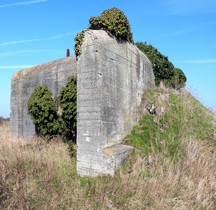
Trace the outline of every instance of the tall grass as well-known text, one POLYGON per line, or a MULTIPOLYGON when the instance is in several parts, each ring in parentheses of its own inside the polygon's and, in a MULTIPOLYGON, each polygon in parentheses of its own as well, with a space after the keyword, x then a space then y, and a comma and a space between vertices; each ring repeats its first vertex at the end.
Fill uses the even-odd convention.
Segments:
MULTIPOLYGON (((137 125, 127 141, 135 146, 134 152, 130 156, 121 169, 119 169, 114 177, 107 176, 95 178, 79 177, 76 173, 76 160, 70 157, 67 146, 61 140, 56 139, 48 143, 40 139, 29 140, 21 139, 17 140, 10 138, 8 127, 0 128, 0 209, 96 209, 129 209, 182 209, 205 209, 214 210, 216 205, 216 198, 215 194, 216 184, 216 154, 215 147, 212 143, 215 137, 215 130, 213 120, 208 120, 204 123, 194 117, 192 113, 186 110, 183 111, 180 107, 184 108, 184 102, 191 111, 196 108, 194 104, 198 103, 189 95, 176 93, 169 90, 163 90, 166 99, 162 100, 163 96, 158 97, 154 94, 161 94, 161 90, 157 90, 148 92, 148 103, 163 104, 167 103, 165 114, 161 116, 148 116, 149 128, 146 124, 146 121, 142 119, 139 125, 137 125), (169 106, 170 100, 174 100, 173 104, 183 103, 179 107, 179 111, 183 113, 180 119, 178 114, 174 105, 169 106), (170 113, 177 114, 177 117, 170 119, 166 114, 170 113), (206 123, 212 126, 210 130, 205 131, 206 123), (142 129, 150 129, 148 133, 143 133, 142 129), (174 142, 177 138, 177 147, 174 142), (194 128, 193 125, 202 126, 194 128), (182 100, 185 96, 188 100, 182 100), (161 121, 165 124, 161 127, 161 121), (154 135, 150 130, 156 132, 154 135), (165 95, 169 93, 169 97, 165 95), (170 96, 173 94, 177 96, 170 96)), ((203 107, 204 114, 197 111, 196 115, 208 117, 211 119, 211 113, 207 113, 203 107)))
POLYGON ((158 108, 163 109, 163 113, 152 113, 154 114, 147 113, 141 118, 137 126, 135 126, 130 135, 126 136, 126 141, 136 147, 142 150, 143 155, 164 151, 166 151, 168 156, 172 157, 175 162, 184 155, 184 148, 181 148, 181 140, 187 138, 192 138, 198 140, 207 140, 211 144, 216 145, 215 115, 209 111, 204 107, 186 91, 182 92, 179 92, 175 90, 162 88, 150 89, 146 94, 146 106, 149 107, 153 106, 158 108))
POLYGON ((32 141, 28 141, 23 139, 16 141, 7 135, 1 135, 0 140, 0 172, 1 170, 0 179, 0 206, 11 209, 21 209, 25 208, 29 209, 33 206, 38 209, 42 206, 46 207, 46 205, 53 202, 52 200, 59 199, 59 195, 64 194, 65 189, 63 185, 71 186, 72 189, 72 177, 75 170, 75 165, 67 153, 67 145, 64 145, 61 141, 56 140, 48 144, 39 138, 32 141))

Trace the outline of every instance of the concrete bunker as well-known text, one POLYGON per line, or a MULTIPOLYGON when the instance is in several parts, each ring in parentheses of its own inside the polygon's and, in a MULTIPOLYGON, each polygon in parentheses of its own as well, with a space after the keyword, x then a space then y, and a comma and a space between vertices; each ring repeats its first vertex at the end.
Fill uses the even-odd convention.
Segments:
POLYGON ((21 71, 17 72, 12 79, 11 96, 11 131, 13 136, 33 137, 35 134, 35 127, 27 113, 27 108, 26 106, 29 96, 36 86, 47 84, 55 97, 59 93, 60 89, 66 82, 68 77, 73 75, 77 75, 77 144, 78 148, 77 153, 77 170, 80 175, 95 176, 106 174, 114 175, 115 171, 133 148, 122 144, 122 140, 131 130, 133 125, 139 120, 143 94, 146 89, 154 86, 154 76, 150 61, 147 58, 137 47, 127 42, 119 42, 113 37, 103 30, 86 30, 80 54, 77 60, 73 57, 69 57, 21 71))

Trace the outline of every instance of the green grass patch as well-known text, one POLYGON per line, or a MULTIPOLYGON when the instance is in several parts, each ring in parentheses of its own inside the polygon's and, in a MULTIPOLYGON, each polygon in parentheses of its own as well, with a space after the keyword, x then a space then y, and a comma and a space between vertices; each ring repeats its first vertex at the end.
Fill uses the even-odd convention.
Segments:
POLYGON ((147 101, 147 105, 153 105, 157 107, 162 107, 165 111, 162 115, 146 113, 140 120, 138 124, 134 127, 130 135, 125 138, 125 141, 141 151, 144 156, 153 153, 164 153, 176 163, 180 158, 184 156, 185 152, 183 146, 182 148, 181 140, 187 138, 192 137, 198 140, 205 140, 211 143, 215 144, 216 141, 215 136, 215 127, 213 122, 215 121, 212 115, 197 101, 187 92, 183 93, 175 90, 171 90, 159 88, 151 89, 146 92, 147 101))

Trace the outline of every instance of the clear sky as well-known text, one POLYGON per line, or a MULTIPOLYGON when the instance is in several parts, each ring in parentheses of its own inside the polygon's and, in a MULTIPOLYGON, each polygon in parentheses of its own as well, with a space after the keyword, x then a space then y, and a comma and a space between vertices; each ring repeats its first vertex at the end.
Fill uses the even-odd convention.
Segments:
POLYGON ((187 85, 187 89, 204 104, 209 108, 216 110, 216 20, 216 0, 107 0, 84 0, 80 1, 70 0, 0 0, 0 108, 0 116, 9 117, 10 113, 10 94, 11 78, 16 71, 32 66, 58 59, 64 57, 66 49, 70 47, 73 56, 74 38, 77 33, 88 27, 88 21, 91 16, 97 16, 101 14, 103 10, 116 7, 122 10, 129 19, 135 42, 140 41, 146 42, 153 45, 163 54, 169 57, 174 66, 182 69, 188 78, 187 85))

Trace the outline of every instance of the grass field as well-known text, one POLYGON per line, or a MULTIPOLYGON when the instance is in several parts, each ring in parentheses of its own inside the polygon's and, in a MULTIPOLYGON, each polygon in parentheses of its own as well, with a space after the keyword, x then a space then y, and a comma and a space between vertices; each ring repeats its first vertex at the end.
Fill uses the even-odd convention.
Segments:
POLYGON ((28 140, 11 138, 8 126, 0 127, 0 209, 106 209, 121 210, 142 209, 160 210, 167 209, 177 209, 181 210, 196 209, 202 209, 214 210, 216 206, 216 159, 215 142, 216 138, 215 117, 212 113, 208 111, 188 94, 164 89, 155 89, 147 92, 146 103, 164 106, 166 110, 164 115, 160 116, 146 114, 134 128, 130 135, 126 137, 125 142, 134 146, 134 151, 122 167, 117 172, 114 177, 107 176, 95 178, 79 177, 76 173, 76 159, 70 157, 67 146, 61 139, 54 139, 48 143, 41 139, 28 140))

